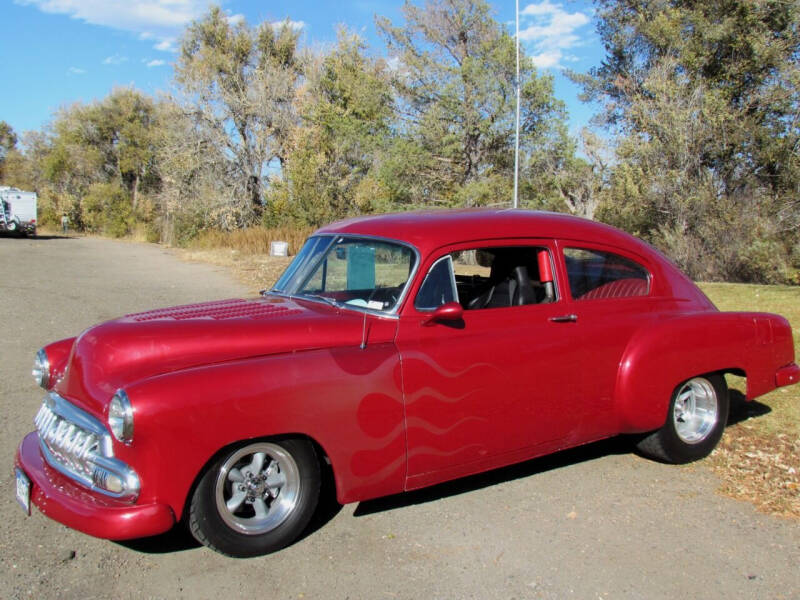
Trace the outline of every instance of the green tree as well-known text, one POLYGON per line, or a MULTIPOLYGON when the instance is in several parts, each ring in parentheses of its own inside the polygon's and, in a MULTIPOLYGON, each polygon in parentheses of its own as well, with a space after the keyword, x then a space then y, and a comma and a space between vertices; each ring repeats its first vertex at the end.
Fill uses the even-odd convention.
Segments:
POLYGON ((231 171, 235 172, 239 195, 249 198, 251 212, 258 218, 263 208, 263 191, 265 176, 271 166, 283 167, 286 160, 289 137, 297 121, 294 98, 303 73, 303 61, 298 53, 298 34, 288 21, 277 27, 267 21, 254 28, 242 20, 233 26, 219 7, 212 7, 206 16, 190 25, 184 34, 181 52, 175 67, 175 82, 181 94, 180 103, 209 143, 227 158, 231 171))
POLYGON ((121 211, 120 198, 124 197, 129 203, 121 220, 130 221, 128 213, 142 217, 138 201, 143 192, 150 193, 158 188, 159 182, 154 162, 155 158, 154 136, 159 127, 155 117, 155 106, 152 99, 131 88, 114 89, 106 99, 85 105, 78 103, 60 110, 46 130, 30 143, 25 152, 36 167, 33 171, 45 206, 50 202, 55 212, 66 212, 77 227, 85 226, 97 229, 99 221, 94 217, 89 218, 82 204, 91 187, 95 186, 92 196, 93 208, 99 206, 108 211, 121 211), (106 202, 97 202, 98 194, 120 187, 124 192, 123 196, 116 194, 106 202))
POLYGON ((4 176, 4 167, 8 154, 12 151, 16 149, 17 137, 11 126, 4 121, 0 121, 0 181, 2 181, 4 176))
MULTIPOLYGON (((419 6, 406 2, 403 7, 405 25, 396 27, 386 18, 379 18, 377 23, 386 40, 394 61, 400 113, 403 117, 403 150, 411 152, 413 169, 401 169, 401 175, 417 191, 415 202, 476 205, 510 201, 513 164, 515 89, 515 45, 513 39, 492 17, 488 4, 482 0, 444 0, 419 6)), ((542 174, 546 159, 570 146, 565 144, 564 107, 553 95, 552 78, 538 75, 531 61, 523 56, 521 62, 521 150, 529 176, 542 174)))
POLYGON ((155 151, 154 137, 157 127, 155 106, 152 99, 135 90, 128 88, 113 90, 111 95, 100 104, 98 112, 104 123, 110 145, 110 151, 116 162, 116 171, 131 197, 132 211, 136 211, 138 207, 139 191, 156 188, 158 184, 154 166, 155 151))
POLYGON ((763 281, 792 281, 792 248, 799 244, 800 206, 797 199, 800 188, 800 67, 800 5, 794 2, 752 2, 748 0, 599 0, 599 30, 607 51, 605 62, 588 74, 573 76, 584 85, 586 97, 605 102, 602 120, 617 136, 618 163, 612 170, 607 201, 598 214, 604 219, 629 228, 662 247, 694 277, 763 281))
POLYGON ((365 55, 366 46, 358 36, 340 29, 336 47, 320 59, 309 71, 309 81, 298 105, 304 125, 296 130, 286 172, 290 195, 289 212, 298 220, 315 226, 344 216, 388 207, 388 194, 379 181, 378 165, 392 133, 393 99, 389 75, 385 62, 372 60, 365 55))

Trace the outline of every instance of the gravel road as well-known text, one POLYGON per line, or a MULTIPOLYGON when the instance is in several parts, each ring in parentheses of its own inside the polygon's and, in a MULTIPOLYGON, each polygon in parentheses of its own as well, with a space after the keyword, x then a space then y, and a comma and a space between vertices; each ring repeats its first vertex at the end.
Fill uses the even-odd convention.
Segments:
POLYGON ((800 598, 800 523, 757 514, 750 505, 715 495, 717 480, 702 463, 684 467, 664 466, 632 455, 622 441, 609 441, 424 491, 344 507, 330 506, 311 532, 294 546, 271 556, 245 560, 229 559, 192 543, 177 533, 125 544, 91 538, 48 520, 35 510, 29 519, 14 501, 12 464, 15 447, 28 430, 43 395, 29 376, 34 352, 45 343, 75 334, 97 321, 150 308, 243 295, 245 289, 219 268, 182 262, 171 252, 155 246, 82 238, 57 238, 32 240, 0 238, 2 340, 0 347, 0 440, 3 461, 0 500, 0 598, 215 598, 261 597, 275 599, 592 598, 800 598))

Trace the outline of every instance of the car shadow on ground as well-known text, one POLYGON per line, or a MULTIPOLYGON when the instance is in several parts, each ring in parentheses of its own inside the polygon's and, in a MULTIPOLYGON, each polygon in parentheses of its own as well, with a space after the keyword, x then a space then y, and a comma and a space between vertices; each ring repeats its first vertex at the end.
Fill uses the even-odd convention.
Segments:
POLYGON ((578 463, 594 460, 611 455, 628 454, 632 452, 632 442, 629 437, 619 436, 537 458, 521 463, 470 476, 414 491, 362 502, 356 508, 353 516, 364 516, 417 504, 421 504, 459 495, 499 484, 508 482, 578 463))
POLYGON ((183 523, 178 523, 173 529, 163 534, 149 537, 130 540, 116 541, 115 543, 127 548, 141 553, 150 554, 165 554, 188 550, 200 547, 200 543, 196 541, 187 528, 183 523))
POLYGON ((730 400, 730 408, 727 426, 731 426, 746 420, 763 416, 770 413, 773 410, 768 406, 756 400, 750 401, 746 401, 744 394, 737 390, 730 390, 729 394, 730 400))
POLYGON ((52 234, 50 235, 38 235, 27 238, 36 241, 68 240, 78 239, 79 236, 74 236, 67 234, 52 234))
POLYGON ((74 236, 67 234, 59 235, 61 234, 37 235, 33 236, 27 235, 27 236, 5 233, 0 233, 0 239, 4 238, 11 239, 11 238, 18 239, 36 241, 66 240, 78 239, 79 236, 74 236))

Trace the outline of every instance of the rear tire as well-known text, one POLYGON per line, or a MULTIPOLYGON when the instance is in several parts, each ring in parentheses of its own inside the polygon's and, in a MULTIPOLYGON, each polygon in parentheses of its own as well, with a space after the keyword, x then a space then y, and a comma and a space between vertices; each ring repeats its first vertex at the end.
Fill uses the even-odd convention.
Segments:
POLYGON ((190 501, 188 520, 190 530, 198 541, 220 553, 235 557, 252 557, 274 552, 294 542, 308 524, 318 504, 321 477, 318 460, 312 444, 299 438, 276 441, 246 442, 225 451, 205 470, 190 501))
POLYGON ((644 455, 666 463, 683 464, 704 458, 712 452, 722 436, 729 415, 729 397, 726 383, 722 375, 712 374, 692 378, 678 385, 674 391, 670 403, 666 421, 660 429, 645 436, 637 445, 638 450, 644 455))

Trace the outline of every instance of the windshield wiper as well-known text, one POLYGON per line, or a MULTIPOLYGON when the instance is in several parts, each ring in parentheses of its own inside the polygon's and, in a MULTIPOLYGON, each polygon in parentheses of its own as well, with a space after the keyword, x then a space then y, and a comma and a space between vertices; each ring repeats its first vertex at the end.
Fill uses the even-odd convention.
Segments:
POLYGON ((325 296, 318 294, 314 294, 304 293, 299 295, 299 297, 304 298, 311 298, 320 299, 324 301, 330 305, 339 308, 343 305, 341 303, 333 298, 325 296))

